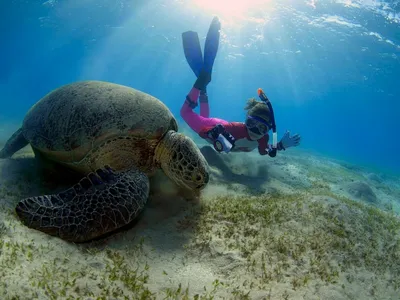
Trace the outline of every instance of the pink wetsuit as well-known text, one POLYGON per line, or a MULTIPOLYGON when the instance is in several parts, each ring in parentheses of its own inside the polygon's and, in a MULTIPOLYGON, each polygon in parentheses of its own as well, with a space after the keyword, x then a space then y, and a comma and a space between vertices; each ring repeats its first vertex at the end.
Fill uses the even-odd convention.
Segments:
MULTIPOLYGON (((269 138, 268 134, 264 135, 263 137, 256 141, 251 140, 245 124, 241 122, 229 122, 225 120, 216 118, 209 118, 209 107, 208 102, 200 102, 200 115, 196 114, 193 110, 188 101, 185 101, 181 109, 180 113, 182 117, 192 130, 199 134, 199 136, 207 140, 208 142, 213 143, 207 136, 207 132, 213 128, 218 124, 222 124, 227 132, 229 132, 235 139, 235 147, 231 151, 236 151, 249 152, 257 148, 260 154, 264 155, 268 154, 268 142, 269 138)), ((200 90, 193 87, 188 95, 189 100, 196 104, 200 95, 200 90)))

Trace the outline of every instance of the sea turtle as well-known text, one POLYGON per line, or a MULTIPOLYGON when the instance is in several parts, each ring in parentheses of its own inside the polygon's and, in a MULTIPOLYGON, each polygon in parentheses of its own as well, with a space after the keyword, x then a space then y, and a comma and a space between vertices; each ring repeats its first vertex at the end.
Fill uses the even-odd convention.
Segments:
POLYGON ((160 100, 148 94, 123 85, 100 81, 79 81, 62 86, 48 93, 29 110, 25 117, 21 128, 14 133, 0 152, 0 158, 8 158, 26 145, 30 144, 36 156, 81 173, 85 177, 72 187, 62 192, 23 199, 16 205, 16 212, 21 221, 27 226, 72 242, 85 242, 111 232, 133 221, 144 208, 149 194, 149 177, 159 168, 179 186, 199 192, 209 182, 208 164, 192 139, 178 132, 177 123, 172 113, 160 100))

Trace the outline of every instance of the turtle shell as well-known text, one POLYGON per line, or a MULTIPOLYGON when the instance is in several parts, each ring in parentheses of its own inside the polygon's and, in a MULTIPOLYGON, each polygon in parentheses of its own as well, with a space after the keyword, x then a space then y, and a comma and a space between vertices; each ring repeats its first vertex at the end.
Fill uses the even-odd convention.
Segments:
MULTIPOLYGON (((176 120, 168 108, 158 99, 148 94, 129 87, 108 82, 96 81, 81 81, 62 86, 50 92, 40 100, 29 110, 24 119, 22 128, 24 136, 30 143, 33 148, 53 160, 68 163, 78 162, 85 158, 90 152, 115 139, 131 139, 130 147, 141 147, 141 154, 150 156, 154 153, 153 148, 168 130, 178 130, 176 120)), ((119 152, 117 147, 113 152, 119 152)))

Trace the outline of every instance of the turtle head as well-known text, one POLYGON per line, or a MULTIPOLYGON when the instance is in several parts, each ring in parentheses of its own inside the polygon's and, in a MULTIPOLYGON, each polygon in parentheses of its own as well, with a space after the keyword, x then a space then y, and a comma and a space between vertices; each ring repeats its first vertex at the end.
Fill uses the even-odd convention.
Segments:
POLYGON ((157 146, 155 153, 156 162, 160 165, 165 174, 176 183, 180 186, 192 190, 201 190, 206 186, 209 180, 209 168, 207 162, 197 146, 192 139, 180 133, 170 130, 164 136, 157 146))

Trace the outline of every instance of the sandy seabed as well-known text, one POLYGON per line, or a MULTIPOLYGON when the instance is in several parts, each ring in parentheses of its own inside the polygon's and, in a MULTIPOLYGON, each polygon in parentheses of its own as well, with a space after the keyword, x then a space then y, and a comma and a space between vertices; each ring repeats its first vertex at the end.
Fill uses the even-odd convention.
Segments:
POLYGON ((30 148, 26 147, 10 159, 0 161, 0 299, 327 299, 400 299, 400 219, 400 177, 375 173, 353 165, 291 149, 280 154, 275 158, 261 157, 253 153, 218 155, 208 146, 201 146, 201 150, 210 163, 211 181, 199 198, 193 199, 183 194, 159 171, 151 180, 151 196, 142 217, 130 228, 94 242, 83 244, 73 244, 23 226, 13 210, 20 199, 61 189, 61 183, 48 182, 41 176, 40 168, 30 148))

